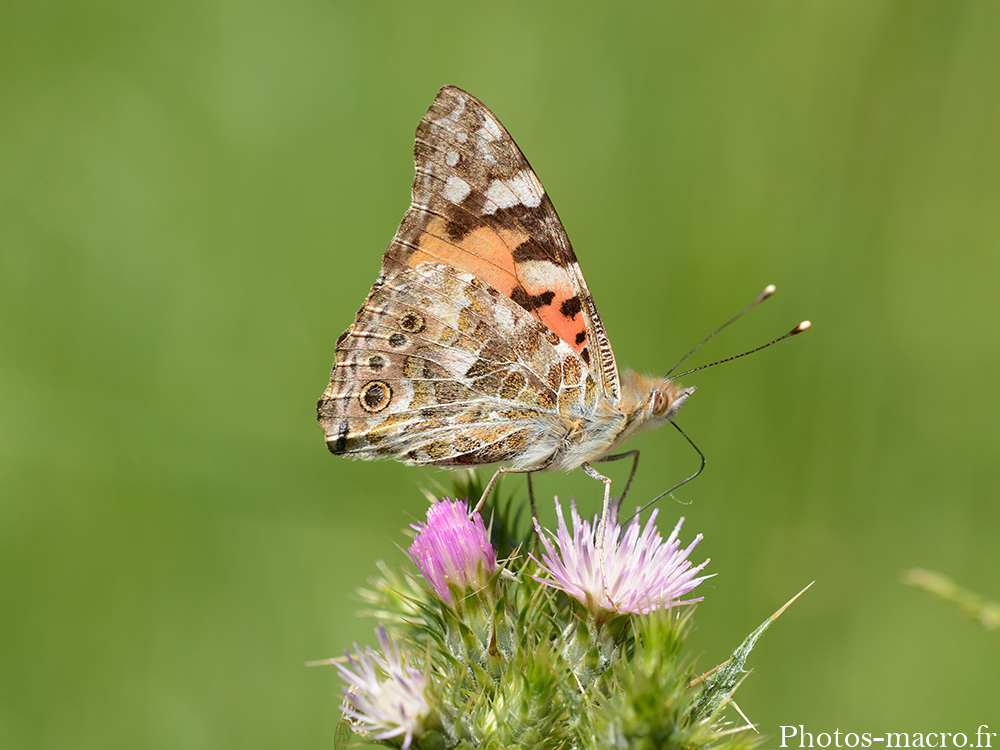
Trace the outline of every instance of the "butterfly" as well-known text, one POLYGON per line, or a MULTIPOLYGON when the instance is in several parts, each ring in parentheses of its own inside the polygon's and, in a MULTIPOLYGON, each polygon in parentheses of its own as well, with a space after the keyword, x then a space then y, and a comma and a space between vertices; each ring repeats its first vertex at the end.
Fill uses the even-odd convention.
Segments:
POLYGON ((355 459, 395 459, 409 464, 458 468, 499 464, 477 507, 482 505, 500 474, 579 468, 604 484, 604 514, 608 512, 611 482, 591 464, 638 453, 612 454, 640 430, 661 426, 674 418, 695 388, 685 388, 666 377, 646 377, 618 367, 603 324, 560 219, 538 178, 503 125, 482 102, 457 87, 443 87, 416 129, 414 152, 416 169, 411 204, 383 257, 380 275, 351 325, 338 339, 330 383, 317 404, 317 413, 330 452, 355 459))

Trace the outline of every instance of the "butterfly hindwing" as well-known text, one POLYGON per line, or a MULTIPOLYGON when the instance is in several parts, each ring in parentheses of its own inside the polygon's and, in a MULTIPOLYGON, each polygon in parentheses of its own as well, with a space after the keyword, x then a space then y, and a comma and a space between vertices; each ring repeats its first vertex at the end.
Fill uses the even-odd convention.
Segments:
POLYGON ((425 263, 414 269, 405 269, 376 285, 352 326, 339 341, 331 383, 320 403, 320 415, 331 451, 360 458, 394 458, 412 463, 443 465, 479 465, 504 461, 529 464, 533 456, 550 454, 559 438, 560 414, 594 406, 598 388, 578 354, 523 309, 471 275, 444 263, 425 263))

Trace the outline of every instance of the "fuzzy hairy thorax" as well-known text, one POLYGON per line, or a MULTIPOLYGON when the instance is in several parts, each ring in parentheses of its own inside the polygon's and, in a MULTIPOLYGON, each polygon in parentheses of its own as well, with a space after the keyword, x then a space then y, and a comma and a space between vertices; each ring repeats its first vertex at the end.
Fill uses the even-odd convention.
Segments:
POLYGON ((620 372, 620 398, 617 404, 609 399, 601 399, 596 412, 584 419, 573 418, 562 423, 562 434, 557 442, 538 441, 519 463, 523 468, 544 464, 544 470, 572 470, 584 463, 597 461, 615 452, 632 437, 643 430, 656 428, 673 419, 689 396, 695 391, 694 387, 685 388, 667 378, 643 376, 629 370, 620 372))

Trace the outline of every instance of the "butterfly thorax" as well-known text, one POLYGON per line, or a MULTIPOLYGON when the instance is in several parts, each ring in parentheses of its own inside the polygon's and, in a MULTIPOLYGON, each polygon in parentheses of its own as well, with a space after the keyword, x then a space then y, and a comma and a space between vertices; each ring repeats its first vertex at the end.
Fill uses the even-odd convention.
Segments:
POLYGON ((568 470, 578 467, 585 462, 594 462, 615 451, 638 432, 658 427, 672 419, 695 388, 685 388, 667 379, 640 375, 626 369, 620 374, 621 394, 620 399, 598 398, 592 409, 564 413, 554 431, 561 435, 561 440, 549 446, 547 456, 532 456, 536 462, 542 457, 545 470, 568 470))

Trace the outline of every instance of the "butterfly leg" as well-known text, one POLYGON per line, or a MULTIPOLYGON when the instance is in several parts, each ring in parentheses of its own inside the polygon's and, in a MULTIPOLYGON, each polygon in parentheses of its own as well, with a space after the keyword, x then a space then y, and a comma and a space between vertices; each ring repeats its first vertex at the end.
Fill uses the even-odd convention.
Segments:
POLYGON ((609 511, 611 479, 603 475, 593 468, 590 464, 585 462, 580 466, 587 475, 604 483, 605 486, 602 513, 596 536, 598 564, 605 587, 605 593, 610 599, 610 593, 607 587, 607 578, 605 560, 605 549, 604 540, 609 511))
POLYGON ((607 462, 619 460, 631 456, 633 459, 632 467, 624 488, 616 503, 615 514, 616 520, 619 516, 621 507, 636 473, 639 459, 639 452, 637 449, 622 453, 604 457, 598 460, 598 462, 607 462))
MULTIPOLYGON (((481 497, 472 512, 479 512, 484 505, 489 495, 501 474, 510 473, 524 473, 529 475, 529 494, 530 492, 530 474, 534 472, 544 470, 551 462, 551 458, 541 465, 528 468, 518 468, 502 466, 498 467, 494 474, 487 485, 481 497)), ((531 496, 533 517, 535 517, 533 495, 531 496)))
POLYGON ((599 528, 598 540, 602 543, 604 530, 610 506, 610 497, 611 479, 601 474, 588 463, 584 462, 581 467, 587 475, 599 481, 603 482, 605 486, 604 493, 602 512, 599 528))
POLYGON ((535 499, 533 491, 532 478, 531 480, 532 473, 527 473, 527 483, 530 506, 532 516, 533 526, 537 526, 537 511, 535 499))

